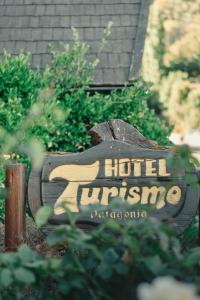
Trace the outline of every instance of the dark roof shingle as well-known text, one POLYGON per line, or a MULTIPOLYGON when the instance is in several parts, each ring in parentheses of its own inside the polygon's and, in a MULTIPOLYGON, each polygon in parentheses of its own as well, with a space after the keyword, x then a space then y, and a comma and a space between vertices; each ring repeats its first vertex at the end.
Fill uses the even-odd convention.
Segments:
POLYGON ((101 85, 105 86, 114 85, 120 85, 138 75, 138 71, 141 63, 141 53, 137 54, 138 56, 136 60, 134 59, 136 47, 142 52, 144 43, 144 39, 148 13, 148 0, 44 0, 0 0, 0 54, 1 56, 4 48, 14 55, 22 49, 32 52, 32 65, 44 67, 46 63, 50 62, 50 56, 48 53, 48 44, 53 42, 56 46, 61 42, 72 42, 71 26, 77 28, 81 40, 85 42, 90 46, 88 58, 92 60, 98 55, 101 62, 98 66, 94 73, 94 85, 101 85), (109 21, 113 22, 112 32, 108 39, 108 43, 100 54, 98 54, 99 44, 102 38, 102 34, 109 21), (140 45, 138 48, 137 43, 140 45))

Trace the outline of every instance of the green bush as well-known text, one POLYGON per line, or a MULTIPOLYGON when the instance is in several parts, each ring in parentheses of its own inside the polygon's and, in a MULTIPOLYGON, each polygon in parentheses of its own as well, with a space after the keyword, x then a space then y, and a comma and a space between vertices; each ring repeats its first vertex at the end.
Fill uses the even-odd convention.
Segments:
MULTIPOLYGON (((184 254, 181 250, 181 246, 179 241, 169 229, 154 219, 133 221, 120 224, 116 221, 110 220, 93 230, 88 232, 78 229, 71 218, 71 224, 58 226, 51 228, 51 232, 47 239, 49 247, 57 247, 57 249, 62 249, 62 255, 55 257, 43 257, 24 245, 20 247, 17 253, 0 254, 0 289, 1 299, 38 299, 71 299, 76 300, 89 299, 87 300, 110 299, 128 300, 136 299, 136 289, 141 282, 150 282, 158 276, 171 276, 176 278, 181 281, 195 284, 200 293, 200 248, 194 248, 184 254)), ((42 224, 41 216, 47 217, 43 207, 43 211, 40 215, 40 224, 42 224)))
POLYGON ((171 128, 167 126, 166 122, 160 119, 156 116, 154 111, 148 108, 147 100, 149 96, 149 91, 136 82, 134 86, 125 88, 120 91, 113 91, 111 94, 105 95, 98 93, 91 95, 83 90, 81 89, 72 94, 67 93, 59 105, 65 113, 65 122, 61 124, 57 128, 56 132, 51 133, 47 131, 46 141, 47 149, 55 151, 61 150, 66 151, 78 151, 83 150, 91 146, 90 137, 87 135, 90 128, 99 123, 112 119, 121 119, 133 125, 146 137, 154 140, 163 145, 169 144, 168 137, 171 131, 171 128))
POLYGON ((42 78, 40 74, 37 70, 32 70, 29 63, 29 55, 21 53, 17 56, 13 57, 9 54, 6 51, 0 63, 0 126, 3 126, 7 131, 12 132, 16 130, 16 126, 18 126, 21 122, 23 118, 27 113, 31 106, 35 101, 38 95, 38 91, 42 84, 42 78))
POLYGON ((44 106, 42 119, 37 119, 32 126, 30 133, 42 141, 48 150, 55 151, 53 150, 75 151, 82 150, 90 146, 90 139, 87 134, 88 130, 96 124, 112 118, 118 118, 128 122, 137 128, 148 138, 157 140, 161 144, 169 144, 168 137, 170 129, 165 122, 161 120, 155 115, 154 111, 149 109, 147 103, 150 93, 144 84, 136 83, 131 87, 127 87, 120 91, 114 91, 109 95, 97 93, 93 95, 86 91, 91 81, 92 72, 98 62, 88 63, 86 57, 88 49, 87 45, 80 43, 76 31, 74 34, 74 43, 71 47, 64 45, 63 50, 59 51, 51 48, 52 62, 41 74, 38 70, 33 70, 28 62, 29 56, 22 53, 19 56, 13 57, 6 53, 0 63, 0 125, 8 132, 15 132, 25 117, 29 116, 31 107, 37 102, 44 106), (61 109, 64 115, 60 122, 56 120, 60 119, 61 109))
POLYGON ((89 48, 85 43, 80 42, 78 34, 76 30, 72 28, 73 32, 73 44, 71 47, 67 44, 63 44, 63 51, 56 50, 54 46, 50 45, 50 51, 52 58, 50 67, 47 66, 46 70, 47 82, 51 87, 55 88, 56 98, 62 101, 66 94, 75 92, 79 89, 83 88, 87 88, 92 81, 91 74, 95 67, 98 63, 98 60, 89 63, 85 58, 89 48))

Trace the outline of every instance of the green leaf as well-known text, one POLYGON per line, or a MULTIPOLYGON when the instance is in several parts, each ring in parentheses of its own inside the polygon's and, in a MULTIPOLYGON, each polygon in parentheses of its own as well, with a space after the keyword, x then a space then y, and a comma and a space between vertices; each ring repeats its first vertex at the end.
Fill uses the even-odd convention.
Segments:
POLYGON ((112 269, 110 265, 107 265, 103 263, 99 265, 97 269, 97 273, 101 278, 105 280, 109 279, 112 275, 112 269))
POLYGON ((41 269, 45 271, 48 267, 48 261, 46 260, 40 260, 38 259, 32 262, 28 262, 27 261, 26 266, 32 269, 34 268, 35 269, 40 269, 40 275, 41 273, 41 269))
POLYGON ((126 274, 128 270, 128 266, 122 263, 119 263, 114 266, 114 267, 117 272, 117 273, 122 274, 126 274))
POLYGON ((35 282, 35 275, 31 271, 26 269, 22 267, 19 268, 15 270, 14 269, 14 273, 16 280, 21 282, 25 284, 30 284, 35 282))
POLYGON ((111 264, 115 262, 118 258, 119 257, 117 253, 116 253, 114 249, 111 248, 111 249, 106 250, 105 254, 104 252, 104 256, 103 258, 106 263, 111 264))
POLYGON ((148 269, 150 270, 152 274, 157 275, 159 275, 164 269, 164 267, 160 258, 157 254, 156 256, 152 257, 145 258, 144 260, 143 260, 147 268, 148 269))
POLYGON ((164 232, 160 231, 159 233, 160 243, 162 250, 166 252, 167 250, 168 252, 169 246, 169 239, 168 237, 164 232))
POLYGON ((19 256, 23 263, 24 261, 24 263, 28 262, 36 257, 37 254, 30 248, 27 245, 23 244, 25 245, 21 245, 18 250, 18 252, 19 256))
POLYGON ((185 265, 187 265, 189 267, 193 267, 195 264, 196 266, 199 265, 200 267, 200 247, 196 247, 198 248, 193 248, 189 254, 185 259, 185 263, 184 261, 185 265))
POLYGON ((4 287, 8 287, 13 281, 12 274, 10 270, 8 269, 3 269, 0 274, 0 284, 4 287))
POLYGON ((75 275, 73 279, 72 277, 71 286, 76 288, 79 289, 83 288, 83 282, 82 284, 83 279, 83 277, 82 279, 79 275, 79 278, 76 274, 76 277, 75 275))
POLYGON ((66 280, 61 280, 63 281, 60 281, 58 288, 59 290, 62 294, 67 295, 68 294, 70 290, 70 286, 66 280))
POLYGON ((52 258, 51 261, 51 268, 55 270, 60 268, 62 265, 62 260, 58 258, 52 258))
POLYGON ((26 151, 25 152, 31 159, 32 165, 32 169, 37 171, 38 170, 40 169, 44 160, 44 147, 42 143, 38 140, 34 138, 29 142, 29 147, 26 147, 26 151))
POLYGON ((46 224, 48 220, 52 213, 52 208, 47 206, 43 207, 41 207, 37 213, 36 216, 35 220, 38 227, 39 228, 46 224))
POLYGON ((17 254, 18 253, 2 253, 2 262, 3 262, 5 266, 14 264, 18 259, 17 254))
POLYGON ((118 232, 120 229, 120 224, 117 222, 113 220, 110 219, 106 221, 106 227, 112 230, 113 231, 114 231, 118 232))
POLYGON ((63 230, 59 230, 61 231, 51 232, 47 238, 47 242, 49 246, 53 246, 57 244, 62 244, 60 243, 66 242, 66 236, 67 232, 63 230))

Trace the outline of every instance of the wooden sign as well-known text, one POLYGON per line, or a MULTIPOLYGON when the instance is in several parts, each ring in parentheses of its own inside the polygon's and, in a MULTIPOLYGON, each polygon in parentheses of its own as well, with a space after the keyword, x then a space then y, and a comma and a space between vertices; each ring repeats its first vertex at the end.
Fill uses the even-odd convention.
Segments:
MULTIPOLYGON (((152 215, 162 220, 166 220, 174 223, 177 233, 181 233, 191 222, 197 211, 199 200, 199 196, 197 191, 193 185, 188 184, 185 180, 186 170, 171 165, 168 159, 172 154, 173 149, 162 147, 153 142, 146 139, 134 128, 128 124, 120 120, 113 120, 96 126, 91 131, 94 146, 88 150, 81 153, 69 153, 48 155, 40 172, 30 174, 28 193, 29 205, 33 214, 33 216, 41 205, 50 205, 54 207, 54 215, 50 221, 56 223, 67 222, 64 206, 77 215, 77 223, 96 224, 108 218, 115 219, 120 221, 127 220, 145 218, 152 215), (111 210, 111 203, 116 197, 121 199, 124 204, 124 209, 116 210, 111 210), (86 209, 94 204, 98 204, 100 208, 89 210, 86 209), (128 203, 132 208, 126 209, 128 203)), ((180 159, 177 155, 176 161, 180 159)), ((195 171, 191 175, 195 176, 195 171)))

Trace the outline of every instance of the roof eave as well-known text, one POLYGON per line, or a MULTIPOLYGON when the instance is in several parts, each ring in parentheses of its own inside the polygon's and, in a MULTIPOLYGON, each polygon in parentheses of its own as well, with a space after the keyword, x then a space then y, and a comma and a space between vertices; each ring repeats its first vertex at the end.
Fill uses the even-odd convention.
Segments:
POLYGON ((92 85, 92 83, 88 89, 88 91, 93 92, 109 92, 115 90, 120 90, 126 87, 129 87, 133 85, 133 82, 129 82, 124 84, 119 83, 121 84, 98 84, 92 85))
POLYGON ((145 42, 148 21, 150 2, 152 0, 141 0, 141 5, 140 9, 138 25, 136 34, 135 47, 132 54, 131 65, 130 64, 129 76, 128 78, 129 82, 139 79, 142 61, 143 54, 145 42))

